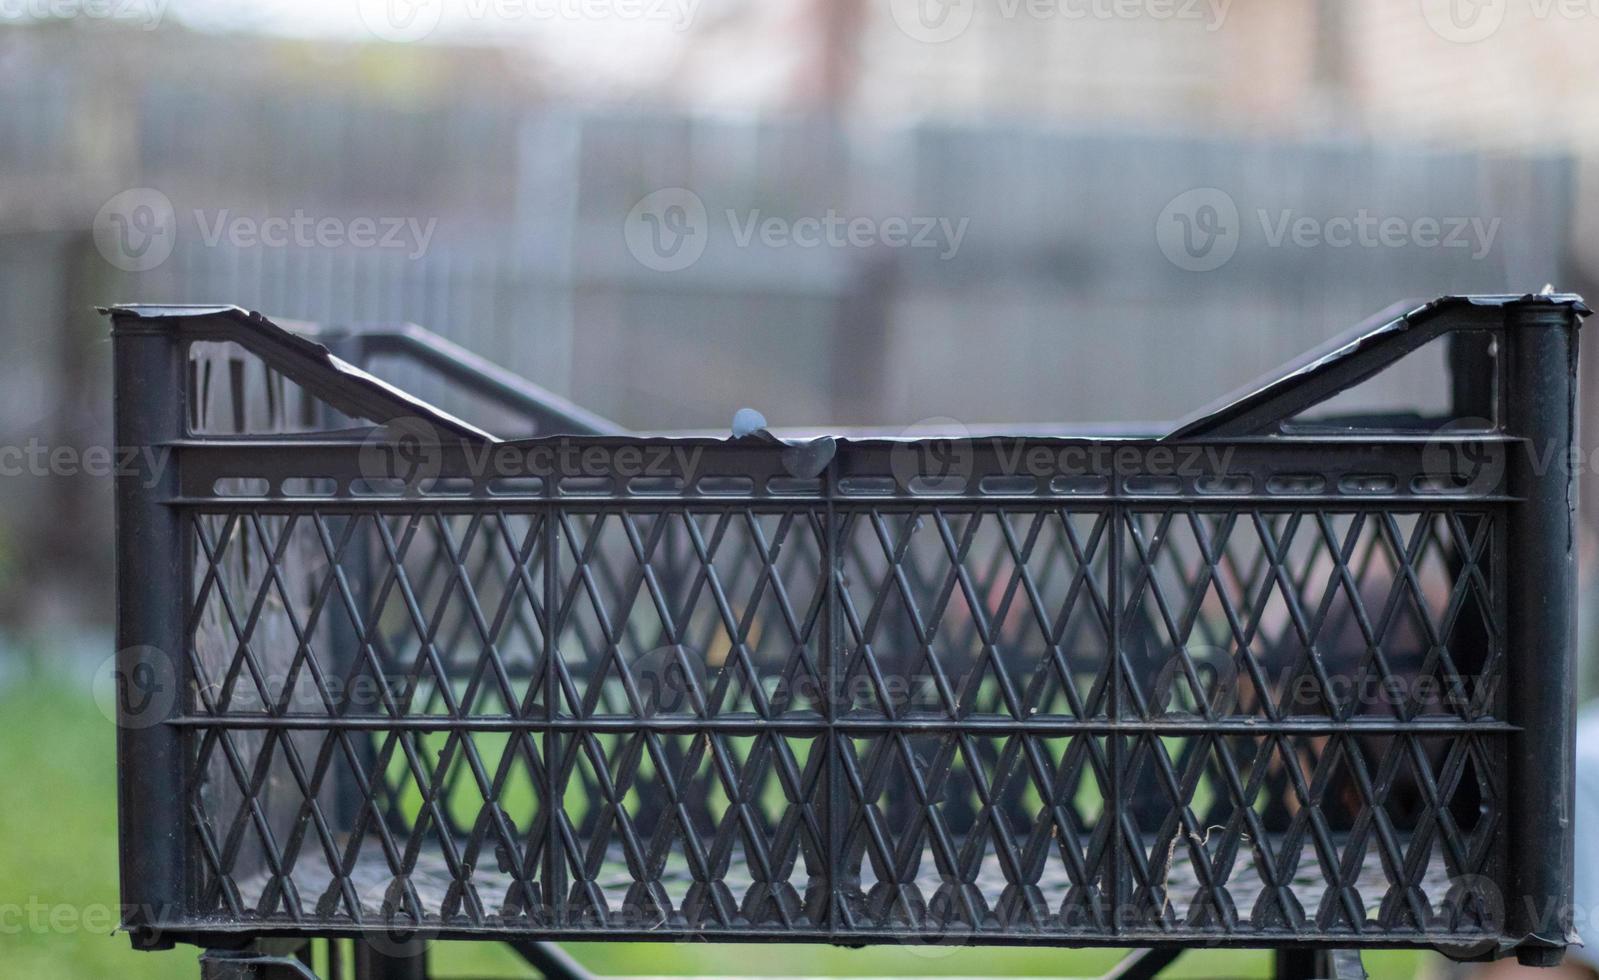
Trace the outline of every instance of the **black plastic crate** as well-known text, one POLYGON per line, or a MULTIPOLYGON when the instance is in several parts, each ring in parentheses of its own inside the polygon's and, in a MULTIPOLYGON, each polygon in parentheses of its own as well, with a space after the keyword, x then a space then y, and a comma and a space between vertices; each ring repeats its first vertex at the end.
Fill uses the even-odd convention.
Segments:
POLYGON ((234 307, 114 307, 118 445, 156 448, 118 481, 121 844, 126 923, 137 945, 237 948, 265 937, 433 936, 530 942, 575 939, 993 943, 1136 947, 1246 946, 1308 951, 1399 946, 1551 963, 1569 942, 1574 635, 1573 477, 1561 453, 1572 444, 1578 298, 1458 297, 1384 315, 1169 431, 1133 436, 971 434, 931 438, 630 435, 416 328, 305 338, 234 307), (1316 406, 1433 341, 1446 345, 1451 419, 1372 415, 1313 420, 1316 406), (503 441, 351 366, 401 356, 525 421, 535 436, 503 441))

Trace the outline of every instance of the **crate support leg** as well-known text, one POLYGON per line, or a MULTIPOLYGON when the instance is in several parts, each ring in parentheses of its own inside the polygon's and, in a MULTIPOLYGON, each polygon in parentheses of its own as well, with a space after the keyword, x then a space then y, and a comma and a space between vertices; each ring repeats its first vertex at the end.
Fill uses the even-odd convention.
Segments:
POLYGON ((1274 951, 1274 976, 1279 980, 1366 980, 1367 976, 1358 950, 1295 949, 1279 949, 1274 951))
POLYGON ((1303 949, 1279 949, 1274 952, 1274 967, 1273 974, 1276 980, 1316 980, 1327 977, 1330 973, 1323 955, 1319 951, 1303 949))
POLYGON ((525 960, 535 967, 546 980, 593 980, 593 975, 555 943, 515 940, 507 944, 525 960))
POLYGON ((262 941, 243 951, 207 950, 200 955, 201 980, 318 980, 310 967, 304 962, 299 954, 310 947, 306 944, 290 941, 262 941))
POLYGON ((355 980, 428 980, 428 959, 425 946, 420 943, 413 944, 412 948, 400 948, 393 954, 380 951, 371 944, 358 939, 354 942, 355 980))
POLYGON ((1154 980, 1162 970, 1173 962, 1184 952, 1184 948, 1179 946, 1163 946, 1133 950, 1109 972, 1103 976, 1100 980, 1154 980))

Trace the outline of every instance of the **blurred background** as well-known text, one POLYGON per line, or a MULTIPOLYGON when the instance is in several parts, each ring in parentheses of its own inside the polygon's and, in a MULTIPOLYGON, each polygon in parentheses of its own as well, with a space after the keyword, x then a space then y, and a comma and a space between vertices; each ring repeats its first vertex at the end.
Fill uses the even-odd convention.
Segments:
MULTIPOLYGON (((193 976, 192 950, 142 957, 110 934, 115 918, 112 727, 91 701, 88 680, 111 652, 111 487, 89 450, 111 445, 108 328, 94 306, 115 302, 233 303, 278 317, 336 324, 418 322, 627 427, 721 429, 746 404, 778 426, 1103 422, 1175 419, 1398 299, 1556 288, 1599 295, 1599 3, 1579 0, 85 0, 0 0, 0 368, 0 825, 0 959, 16 977, 193 976)), ((644 949, 589 946, 576 952, 597 969, 723 973, 1080 974, 1104 969, 1114 955, 1057 951, 644 949)), ((1599 481, 1584 467, 1584 692, 1595 689, 1594 508, 1599 481)), ((517 964, 491 947, 443 948, 440 969, 517 977, 517 964)), ((1266 957, 1216 954, 1182 960, 1182 975, 1264 974, 1266 957)), ((1403 977, 1436 968, 1427 957, 1368 956, 1375 974, 1403 977)))

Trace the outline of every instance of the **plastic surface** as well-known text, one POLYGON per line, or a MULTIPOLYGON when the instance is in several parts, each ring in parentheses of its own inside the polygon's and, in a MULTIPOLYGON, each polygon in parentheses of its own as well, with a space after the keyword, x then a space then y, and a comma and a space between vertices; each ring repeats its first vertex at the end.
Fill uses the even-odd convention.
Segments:
POLYGON ((1458 957, 1555 958, 1570 940, 1573 624, 1571 475, 1536 469, 1526 449, 1571 444, 1579 300, 1544 296, 1446 299, 1380 320, 1160 438, 1023 434, 924 439, 632 436, 421 337, 422 360, 534 421, 541 437, 505 441, 415 400, 256 315, 233 309, 115 308, 119 437, 171 450, 160 478, 119 482, 119 614, 129 682, 165 676, 179 695, 125 719, 120 755, 125 902, 154 912, 135 924, 139 942, 237 943, 259 935, 675 940, 1438 948, 1458 957), (1295 434, 1280 423, 1432 340, 1467 332, 1495 340, 1454 360, 1457 415, 1488 406, 1489 427, 1295 434), (385 425, 350 431, 345 415, 385 425))

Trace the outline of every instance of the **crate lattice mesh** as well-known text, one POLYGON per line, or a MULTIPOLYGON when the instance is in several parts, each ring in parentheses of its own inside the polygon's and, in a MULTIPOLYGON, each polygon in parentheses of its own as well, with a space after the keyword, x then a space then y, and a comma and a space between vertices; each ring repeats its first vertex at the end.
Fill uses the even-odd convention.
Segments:
POLYGON ((194 694, 192 829, 202 912, 234 919, 303 925, 421 922, 468 931, 502 926, 642 933, 1105 935, 1109 930, 1189 936, 1359 932, 1391 936, 1471 932, 1484 914, 1462 883, 1497 874, 1504 804, 1503 623, 1493 571, 1501 514, 1491 506, 1078 506, 1069 501, 992 504, 659 503, 523 505, 474 500, 457 507, 273 510, 269 503, 193 513, 190 656, 194 694))

